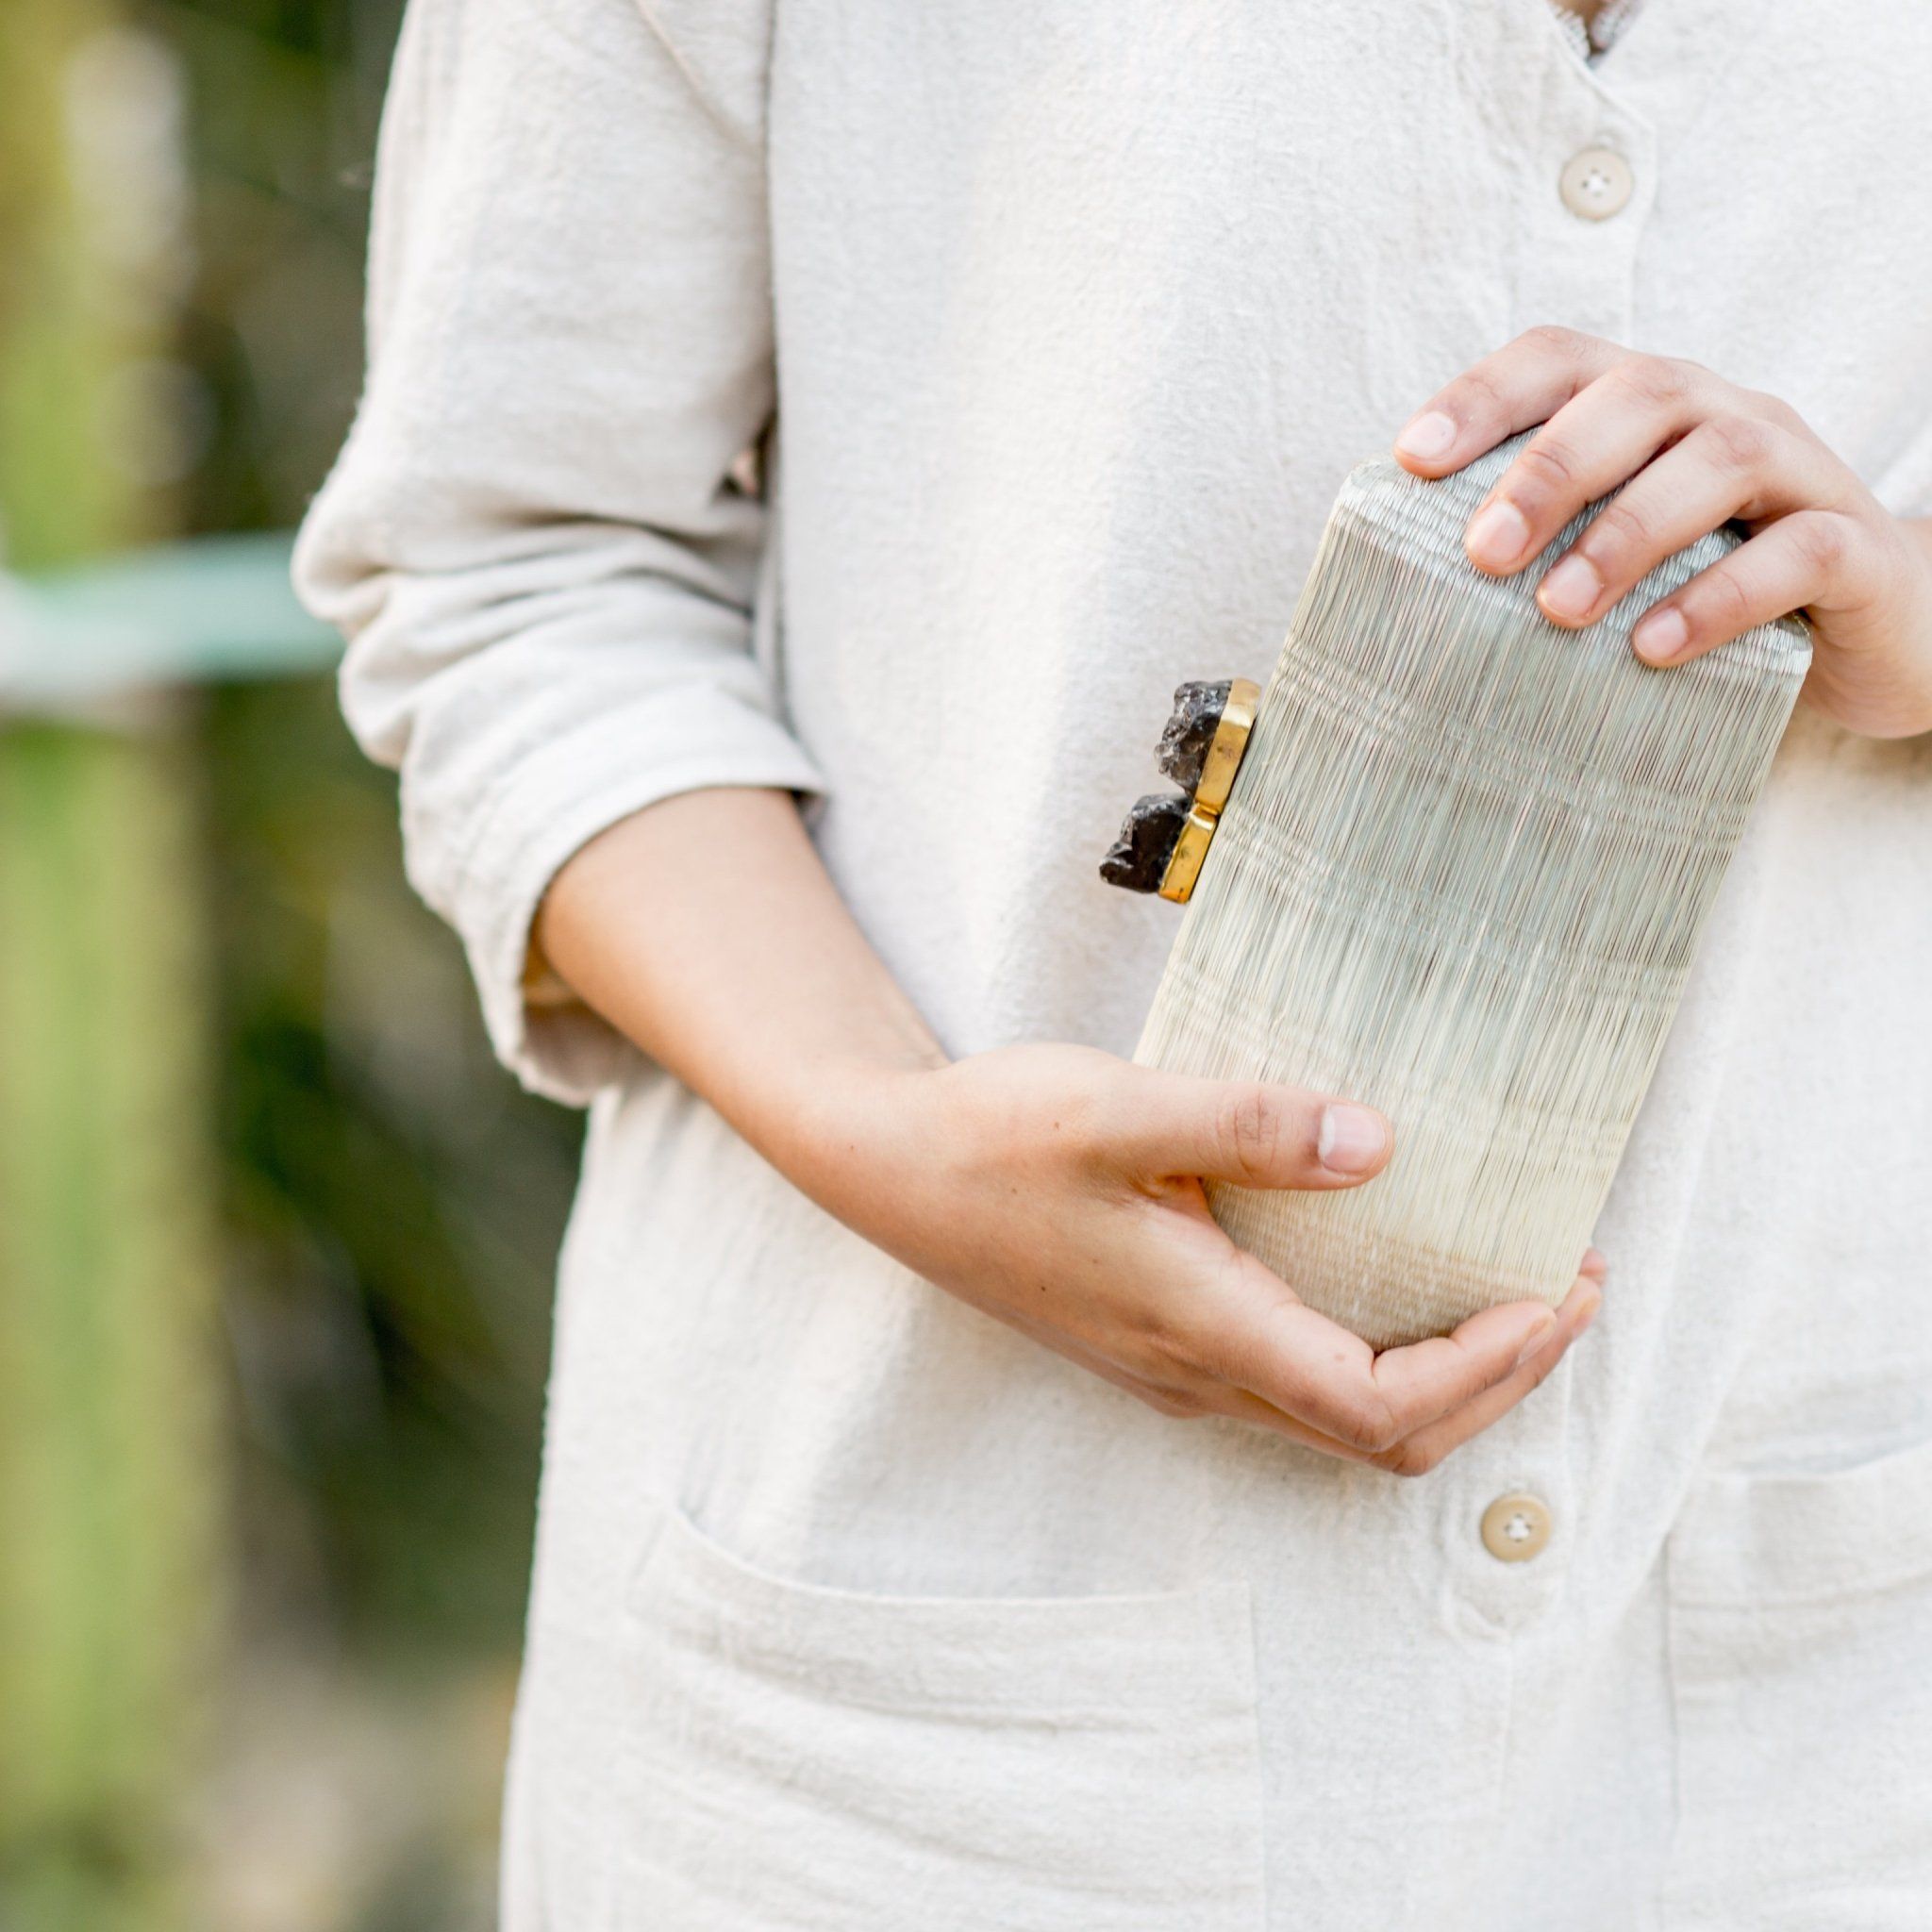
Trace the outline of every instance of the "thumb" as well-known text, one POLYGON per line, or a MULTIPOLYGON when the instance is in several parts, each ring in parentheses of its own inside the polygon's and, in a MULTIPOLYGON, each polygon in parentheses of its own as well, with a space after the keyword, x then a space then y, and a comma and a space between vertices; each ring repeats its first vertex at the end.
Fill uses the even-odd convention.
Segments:
POLYGON ((1357 1185, 1385 1167, 1393 1141, 1385 1116, 1370 1108, 1278 1084, 1224 1081, 1139 1068, 1127 1089, 1121 1128, 1110 1139, 1128 1169, 1142 1175, 1197 1175, 1252 1188, 1329 1189, 1357 1185))

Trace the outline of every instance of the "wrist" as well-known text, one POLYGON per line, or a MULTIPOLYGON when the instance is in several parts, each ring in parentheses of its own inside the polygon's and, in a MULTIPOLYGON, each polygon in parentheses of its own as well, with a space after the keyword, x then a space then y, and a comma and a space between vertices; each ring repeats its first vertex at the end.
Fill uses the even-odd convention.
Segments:
POLYGON ((1859 594, 1840 608, 1814 606, 1807 609, 1816 628, 1817 652, 1803 695, 1810 706, 1857 736, 1883 741, 1917 737, 1932 729, 1932 520, 1897 517, 1879 511, 1870 528, 1881 533, 1874 561, 1858 585, 1859 594))
POLYGON ((931 1168, 932 1123, 943 1098, 941 1075, 948 1063, 936 1044, 906 1041, 901 1049, 810 1058, 797 1064, 784 1097, 764 1108, 757 1123, 734 1122, 764 1158, 820 1207, 870 1239, 878 1240, 892 1202, 903 1202, 908 1180, 931 1168))

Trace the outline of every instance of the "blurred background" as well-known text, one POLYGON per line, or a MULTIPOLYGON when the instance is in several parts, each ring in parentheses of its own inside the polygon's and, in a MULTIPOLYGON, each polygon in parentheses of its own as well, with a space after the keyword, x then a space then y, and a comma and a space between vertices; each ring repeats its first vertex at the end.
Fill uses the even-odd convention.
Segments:
POLYGON ((520 1094, 488 1059, 456 947, 401 881, 391 781, 361 764, 333 709, 333 642, 299 616, 285 589, 287 538, 342 438, 359 383, 359 291, 375 127, 401 0, 0 0, 0 1928, 20 1932, 436 1932, 491 1923, 496 1795, 524 1607, 553 1260, 575 1168, 576 1120, 520 1094))

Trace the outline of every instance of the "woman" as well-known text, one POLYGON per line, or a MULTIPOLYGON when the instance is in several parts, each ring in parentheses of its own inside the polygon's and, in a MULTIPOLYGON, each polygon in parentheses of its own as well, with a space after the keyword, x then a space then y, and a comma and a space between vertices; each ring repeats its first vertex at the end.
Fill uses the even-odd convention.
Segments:
POLYGON ((345 706, 370 753, 399 767, 411 876, 465 939, 499 1050, 530 1087, 591 1108, 585 1180, 564 1256, 529 1645, 508 1799, 505 1923, 532 1928, 1346 1927, 1907 1927, 1932 1922, 1932 1303, 1918 1289, 1929 1223, 1932 907, 1932 12, 1890 0, 1824 9, 1651 0, 1594 66, 1543 0, 921 7, 885 0, 419 0, 406 32, 380 160, 369 391, 300 556, 306 594, 350 633, 345 706), (1816 672, 1729 881, 1597 1239, 1616 1277, 1602 1324, 1597 1258, 1560 1309, 1491 1309, 1451 1338, 1374 1357, 1228 1245, 1203 1211, 1202 1175, 1282 1187, 1366 1187, 1401 1148, 1357 1097, 1214 1086, 1124 1064, 1173 934, 1167 908, 1106 892, 1093 871, 1179 678, 1266 671, 1341 475, 1389 440, 1426 476, 1547 420, 1468 533, 1477 565, 1512 572, 1590 498, 1629 485, 1540 589, 1553 620, 1589 622, 1662 555, 1735 515, 1754 539, 1641 623, 1636 648, 1664 666, 1797 607, 1817 625, 1816 672))

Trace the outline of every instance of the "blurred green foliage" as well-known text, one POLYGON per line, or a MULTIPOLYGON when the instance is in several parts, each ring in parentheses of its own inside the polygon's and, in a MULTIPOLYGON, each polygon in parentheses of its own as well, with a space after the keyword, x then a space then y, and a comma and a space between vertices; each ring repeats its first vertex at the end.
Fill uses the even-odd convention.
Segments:
MULTIPOLYGON (((219 686, 194 694, 165 734, 199 837, 198 955, 208 976, 220 1277, 217 1365, 227 1492, 217 1501, 233 1559, 221 1646, 194 1694, 208 1705, 208 1790, 194 1798, 182 1882, 190 1924, 224 1932, 451 1932, 485 1922, 496 1779, 527 1574, 554 1260, 575 1176, 579 1122, 519 1092, 488 1055, 458 948, 403 882, 392 778, 367 766, 347 738, 326 680, 219 686)), ((362 265, 376 122, 402 0, 2 0, 0 116, 0 233, 35 233, 37 255, 0 261, 0 488, 12 562, 37 567, 148 536, 286 529, 296 524, 346 431, 359 385, 362 265), (179 162, 179 185, 126 169, 106 135, 93 165, 108 200, 68 225, 29 220, 37 160, 66 138, 87 145, 104 90, 127 85, 179 162), (122 189, 180 232, 147 264, 139 329, 75 331, 87 301, 38 303, 87 251, 86 222, 111 225, 122 189), (43 31, 50 58, 110 41, 84 75, 23 91, 43 31), (91 384, 106 397, 98 421, 72 403, 91 384)))
POLYGON ((205 718, 219 969, 220 1134, 231 1271, 226 1307, 243 1425, 270 1573, 300 1557, 347 1633, 365 1644, 491 1647, 513 1642, 522 1612, 552 1267, 574 1168, 575 1121, 516 1093, 486 1051, 458 950, 403 886, 390 787, 368 773, 343 733, 328 691, 302 684, 216 691, 205 718))
POLYGON ((180 503, 182 527, 190 533, 291 525, 325 473, 349 420, 359 382, 361 277, 375 130, 383 88, 402 9, 400 0, 151 0, 134 15, 174 49, 186 81, 195 272, 181 312, 179 341, 185 375, 177 400, 193 450, 180 503))
MULTIPOLYGON (((259 1534, 290 1543, 295 1518, 328 1609, 370 1643, 512 1643, 522 1610, 552 1265, 574 1169, 576 1122, 515 1092, 487 1056, 455 944, 402 884, 391 780, 362 763, 323 687, 269 685, 214 691, 204 719, 220 987, 221 1147, 234 1264, 228 1308, 251 1480, 274 1523, 259 1534)), ((182 310, 179 391, 197 445, 179 483, 180 522, 190 532, 287 526, 297 521, 344 434, 359 383, 361 275, 376 116, 400 10, 397 0, 171 0, 140 15, 176 51, 186 82, 195 270, 182 310)))
MULTIPOLYGON (((259 1567, 275 1577, 298 1557, 325 1609, 362 1644, 513 1645, 525 1587, 552 1267, 574 1174, 577 1122, 518 1093, 488 1056, 455 942, 403 884, 391 780, 361 761, 322 685, 231 686, 209 694, 203 718, 219 985, 220 1146, 233 1264, 227 1308, 259 1567)), ((185 80, 195 269, 182 307, 177 391, 192 446, 177 488, 180 526, 192 533, 292 525, 345 434, 359 383, 362 268, 376 120, 400 13, 399 0, 166 0, 135 15, 175 49, 185 80)))

